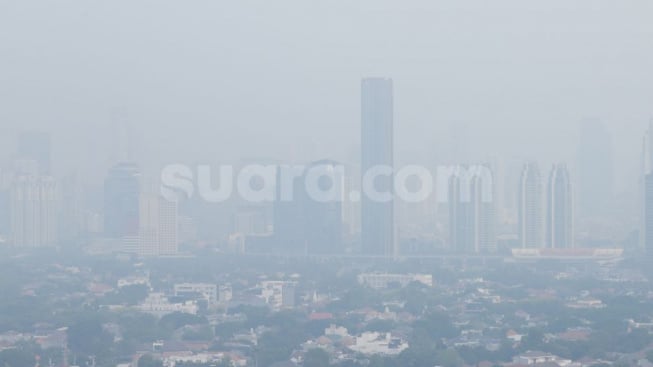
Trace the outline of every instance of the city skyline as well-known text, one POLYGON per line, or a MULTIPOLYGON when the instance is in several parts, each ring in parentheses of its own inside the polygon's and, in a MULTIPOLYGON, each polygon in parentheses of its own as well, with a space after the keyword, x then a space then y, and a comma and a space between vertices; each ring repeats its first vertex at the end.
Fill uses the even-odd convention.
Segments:
POLYGON ((521 0, 270 0, 0 1, 0 367, 649 367, 653 365, 653 32, 652 0, 554 0, 529 2, 521 0))

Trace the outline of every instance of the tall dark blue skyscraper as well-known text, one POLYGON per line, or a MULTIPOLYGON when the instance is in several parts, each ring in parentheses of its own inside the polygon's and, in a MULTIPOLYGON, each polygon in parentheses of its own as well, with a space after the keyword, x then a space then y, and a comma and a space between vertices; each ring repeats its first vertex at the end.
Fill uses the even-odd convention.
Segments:
POLYGON ((131 236, 136 236, 139 234, 140 196, 140 171, 136 165, 131 163, 120 163, 110 169, 104 183, 104 231, 107 236, 113 238, 121 238, 131 236))
MULTIPOLYGON (((361 182, 365 182, 365 176, 378 166, 393 167, 393 83, 391 79, 381 78, 362 79, 361 100, 361 171, 363 178, 361 182)), ((362 218, 361 222, 362 242, 362 250, 365 255, 392 256, 395 250, 394 237, 394 200, 380 201, 370 197, 365 191, 362 195, 362 218)), ((393 175, 378 175, 374 182, 377 192, 393 192, 393 175)))

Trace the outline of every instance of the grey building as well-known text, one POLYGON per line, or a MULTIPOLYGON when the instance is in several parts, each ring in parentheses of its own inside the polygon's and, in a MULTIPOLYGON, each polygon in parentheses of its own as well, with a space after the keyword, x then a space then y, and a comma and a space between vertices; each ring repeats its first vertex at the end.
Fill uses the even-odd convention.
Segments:
POLYGON ((496 238, 495 205, 493 195, 492 173, 488 166, 459 166, 453 171, 448 180, 449 234, 451 247, 454 251, 464 253, 484 253, 496 251, 496 238))
POLYGON ((110 169, 104 183, 104 229, 105 235, 111 238, 121 238, 139 235, 140 197, 140 172, 137 166, 132 163, 120 163, 110 169))
POLYGON ((567 167, 563 164, 555 164, 550 174, 547 189, 547 195, 546 246, 552 248, 574 248, 573 223, 573 200, 572 185, 567 167))
MULTIPOLYGON (((361 172, 363 178, 360 182, 365 182, 365 175, 375 167, 380 166, 393 167, 393 80, 384 78, 368 78, 361 81, 361 172)), ((382 256, 393 256, 395 252, 394 204, 393 200, 385 201, 374 200, 364 193, 362 195, 361 220, 362 252, 367 255, 382 256)), ((393 175, 387 176, 378 176, 375 181, 376 190, 380 192, 393 192, 393 175)))
POLYGON ((520 180, 518 207, 519 221, 519 231, 520 243, 522 248, 541 248, 544 244, 544 227, 543 216, 544 218, 542 181, 538 165, 534 162, 528 162, 523 168, 520 180))
POLYGON ((292 200, 285 199, 281 196, 283 168, 278 172, 277 185, 277 199, 274 206, 274 228, 275 242, 280 250, 284 252, 311 254, 337 254, 342 252, 342 198, 341 194, 344 183, 344 177, 336 171, 337 163, 329 160, 322 160, 310 163, 301 175, 294 178, 292 191, 293 195, 292 200), (307 185, 317 185, 317 189, 328 193, 333 187, 335 192, 341 193, 337 197, 329 198, 313 197, 307 189, 307 185), (320 176, 316 182, 308 182, 307 172, 314 172, 320 176))

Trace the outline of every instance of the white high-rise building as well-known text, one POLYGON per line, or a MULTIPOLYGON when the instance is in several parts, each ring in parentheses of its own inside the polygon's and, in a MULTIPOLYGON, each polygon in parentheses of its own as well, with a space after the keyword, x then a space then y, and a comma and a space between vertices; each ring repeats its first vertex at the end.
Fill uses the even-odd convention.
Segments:
POLYGON ((492 172, 487 165, 477 165, 475 166, 458 166, 452 171, 448 180, 449 234, 452 249, 458 252, 471 253, 480 253, 496 251, 496 239, 495 206, 493 194, 494 189, 492 178, 492 172))
POLYGON ((169 201, 159 195, 149 194, 143 194, 140 198, 139 208, 140 212, 139 219, 139 230, 136 247, 133 240, 125 242, 125 246, 124 250, 128 252, 135 252, 143 256, 152 256, 176 254, 178 251, 178 222, 177 203, 173 201, 169 201))
POLYGON ((547 191, 547 247, 554 248, 574 248, 573 223, 573 198, 571 180, 566 165, 562 164, 556 164, 550 173, 547 191))
POLYGON ((544 244, 543 200, 542 193, 542 184, 540 172, 537 163, 529 162, 523 168, 520 182, 519 195, 519 229, 520 243, 522 248, 541 248, 544 244))
POLYGON ((55 245, 57 241, 57 193, 55 180, 49 176, 21 175, 14 178, 11 188, 10 198, 11 204, 11 229, 13 242, 15 246, 38 247, 55 245))

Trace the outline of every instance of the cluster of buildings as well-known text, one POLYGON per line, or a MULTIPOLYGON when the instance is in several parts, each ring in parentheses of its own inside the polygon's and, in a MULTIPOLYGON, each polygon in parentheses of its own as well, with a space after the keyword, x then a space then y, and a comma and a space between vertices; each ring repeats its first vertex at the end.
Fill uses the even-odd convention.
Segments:
MULTIPOLYGON (((180 242, 199 246, 204 242, 233 251, 255 253, 268 252, 298 255, 351 255, 371 257, 396 257, 408 253, 448 251, 466 254, 491 253, 507 249, 569 249, 581 247, 621 248, 635 227, 627 215, 612 221, 615 211, 611 136, 599 120, 587 120, 581 124, 577 166, 556 162, 545 175, 535 161, 522 166, 518 179, 509 180, 504 166, 494 161, 474 165, 468 157, 459 157, 438 180, 437 193, 412 206, 397 199, 394 130, 394 86, 391 78, 366 78, 361 81, 360 167, 346 166, 361 173, 357 176, 337 171, 343 164, 330 160, 311 161, 301 173, 291 176, 293 192, 283 192, 284 165, 277 165, 275 199, 271 202, 232 202, 217 209, 205 210, 201 203, 169 200, 160 195, 158 185, 148 186, 135 159, 128 159, 109 168, 93 208, 85 208, 77 179, 56 179, 52 172, 50 135, 45 133, 24 133, 19 136, 14 168, 2 172, 0 184, 0 241, 18 246, 39 247, 74 242, 84 245, 144 256, 167 256, 179 254, 180 242), (307 194, 306 184, 315 179, 306 173, 316 166, 332 173, 330 185, 338 188, 338 200, 319 201, 307 194), (606 223, 610 221, 624 226, 617 236, 606 223), (370 190, 391 195, 382 200, 369 194, 370 190), (371 176, 380 167, 389 172, 371 176), (283 199, 289 193, 293 200, 283 199)), ((653 150, 649 130, 644 141, 640 199, 640 247, 651 247, 647 238, 653 238, 653 179, 651 173, 653 150)), ((453 142, 462 147, 469 142, 464 139, 453 142)))
MULTIPOLYGON (((597 359, 581 360, 544 352, 529 352, 523 348, 533 330, 542 331, 541 347, 590 342, 600 331, 601 312, 611 312, 614 300, 637 299, 643 307, 619 318, 624 333, 651 334, 653 316, 645 305, 652 295, 646 285, 648 281, 638 270, 616 263, 586 262, 582 264, 559 262, 538 265, 537 274, 529 264, 506 263, 499 258, 484 266, 481 258, 474 258, 461 267, 457 257, 438 274, 449 274, 440 279, 426 270, 440 267, 419 261, 393 266, 394 272, 357 271, 352 269, 374 265, 376 258, 357 264, 315 261, 308 267, 280 259, 238 264, 224 269, 208 267, 189 272, 174 266, 191 260, 183 258, 145 261, 138 259, 127 260, 119 256, 122 266, 116 272, 96 271, 83 262, 79 266, 47 263, 35 270, 28 264, 17 266, 17 288, 22 297, 43 297, 48 313, 35 317, 33 331, 13 331, 0 334, 0 348, 14 348, 22 341, 38 341, 38 345, 62 348, 72 359, 74 352, 66 351, 66 324, 54 316, 74 305, 94 305, 114 316, 102 326, 117 342, 129 336, 129 324, 141 313, 148 319, 190 320, 190 324, 178 325, 162 341, 155 335, 139 341, 133 360, 145 354, 151 354, 171 365, 188 361, 218 361, 227 358, 239 366, 256 365, 255 350, 275 328, 297 327, 311 335, 297 343, 285 358, 288 365, 301 366, 304 357, 312 348, 322 348, 333 363, 360 362, 373 358, 398 358, 411 347, 413 329, 437 315, 425 329, 438 334, 439 347, 464 355, 470 351, 483 351, 486 359, 504 366, 536 365, 542 361, 560 366, 591 366, 597 359), (493 279, 484 278, 480 269, 501 270, 485 272, 493 279), (149 279, 156 269, 156 282, 149 279), (368 288, 369 292, 361 292, 360 286, 368 288), (160 262, 169 264, 162 270, 160 262), (585 282, 590 277, 595 283, 585 282)), ((610 358, 637 358, 637 354, 621 352, 610 358)), ((532 252, 556 249, 525 249, 532 252)), ((21 320, 19 312, 11 317, 21 320)))
POLYGON ((402 287, 406 287, 411 283, 416 282, 429 287, 433 287, 433 278, 431 274, 400 274, 378 273, 362 273, 357 276, 359 284, 375 289, 386 289, 389 287, 394 285, 402 287))
POLYGON ((178 253, 178 211, 177 202, 166 200, 157 193, 150 193, 143 189, 138 166, 132 163, 119 163, 110 169, 103 184, 103 201, 97 210, 86 211, 81 203, 83 199, 78 180, 74 177, 67 177, 60 181, 53 175, 51 167, 51 139, 48 133, 29 132, 20 134, 13 167, 2 171, 0 185, 0 232, 2 241, 18 247, 37 248, 76 243, 83 238, 88 244, 100 238, 108 241, 113 251, 138 254, 144 256, 170 255, 178 253))

